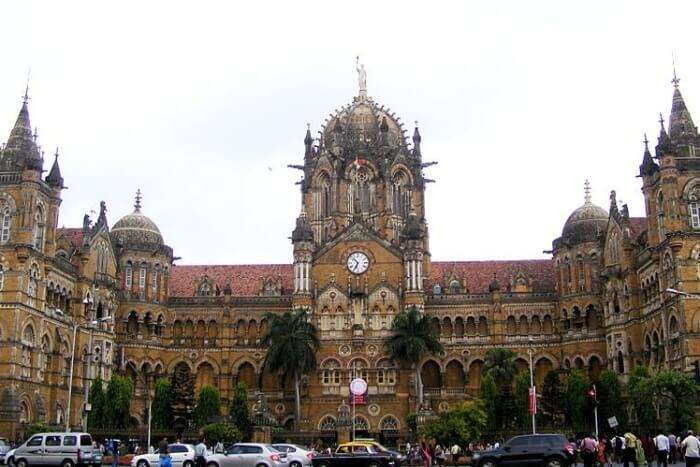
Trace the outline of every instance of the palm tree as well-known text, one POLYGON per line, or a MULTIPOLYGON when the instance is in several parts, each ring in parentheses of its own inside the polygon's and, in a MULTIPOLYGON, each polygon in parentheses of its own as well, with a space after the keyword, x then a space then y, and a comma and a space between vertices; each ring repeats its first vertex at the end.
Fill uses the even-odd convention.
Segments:
POLYGON ((265 370, 272 373, 279 372, 283 373, 285 378, 292 377, 294 382, 295 398, 295 422, 297 426, 301 417, 300 386, 300 379, 302 375, 316 368, 316 353, 320 347, 320 343, 315 326, 307 321, 307 310, 300 310, 295 313, 286 312, 282 314, 268 313, 267 318, 270 323, 268 332, 262 337, 260 347, 268 349, 263 366, 265 370))
POLYGON ((514 360, 515 356, 514 352, 508 349, 500 348, 493 348, 488 350, 485 356, 484 372, 491 374, 499 387, 510 386, 517 371, 514 360))
POLYGON ((417 410, 423 404, 422 384, 419 363, 426 354, 443 354, 444 350, 442 345, 439 341, 438 333, 431 327, 427 316, 421 314, 415 306, 397 315, 392 324, 391 329, 392 334, 386 344, 387 352, 391 358, 411 365, 415 369, 416 393, 418 397, 417 410))

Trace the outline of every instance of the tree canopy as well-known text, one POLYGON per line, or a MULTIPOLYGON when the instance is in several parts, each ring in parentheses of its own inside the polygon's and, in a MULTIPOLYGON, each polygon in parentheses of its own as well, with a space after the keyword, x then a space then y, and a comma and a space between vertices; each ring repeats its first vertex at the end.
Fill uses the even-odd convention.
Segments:
POLYGON ((88 400, 91 406, 91 409, 88 415, 88 427, 91 429, 100 428, 104 428, 105 418, 105 393, 103 387, 103 380, 98 376, 93 382, 90 388, 88 400))
POLYGON ((105 428, 111 428, 122 429, 128 427, 130 411, 130 405, 134 390, 134 386, 132 380, 127 377, 116 375, 112 375, 107 387, 105 399, 104 412, 105 428))
POLYGON ((200 391, 194 412, 194 420, 197 427, 202 427, 209 423, 214 418, 220 416, 220 399, 219 392, 216 388, 209 386, 203 386, 200 391))
POLYGON ((243 382, 238 382, 234 389, 234 395, 229 407, 229 416, 231 421, 237 428, 244 439, 246 439, 250 436, 251 430, 251 426, 250 413, 248 403, 248 392, 246 384, 243 382))
POLYGON ((152 401, 152 426, 158 429, 164 429, 170 427, 173 421, 172 406, 174 401, 173 390, 171 383, 167 378, 158 378, 155 383, 154 397, 152 401))
POLYGON ((435 419, 429 421, 419 429, 421 436, 427 439, 434 438, 448 445, 456 444, 464 445, 475 440, 481 439, 487 420, 487 416, 483 409, 480 401, 474 401, 472 402, 462 402, 453 409, 442 413, 435 419))

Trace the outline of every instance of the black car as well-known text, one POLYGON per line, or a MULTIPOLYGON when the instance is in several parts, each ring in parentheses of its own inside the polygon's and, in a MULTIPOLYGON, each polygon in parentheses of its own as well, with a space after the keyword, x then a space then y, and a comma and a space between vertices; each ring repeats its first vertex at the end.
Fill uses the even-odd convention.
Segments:
POLYGON ((574 459, 574 448, 564 435, 554 434, 536 434, 534 435, 523 435, 514 437, 497 449, 475 453, 472 458, 472 467, 527 466, 562 467, 573 465, 574 459))

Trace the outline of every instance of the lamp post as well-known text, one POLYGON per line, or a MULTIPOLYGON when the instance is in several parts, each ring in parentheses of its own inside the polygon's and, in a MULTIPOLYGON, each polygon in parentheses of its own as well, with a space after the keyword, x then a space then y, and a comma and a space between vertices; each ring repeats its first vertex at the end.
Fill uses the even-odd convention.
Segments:
POLYGON ((73 326, 73 331, 71 357, 69 373, 68 394, 66 419, 65 420, 65 431, 68 432, 70 431, 71 403, 72 398, 73 378, 74 367, 75 347, 77 332, 79 325, 75 322, 73 326))
POLYGON ((531 414, 532 422, 532 433, 536 435, 536 391, 534 381, 533 358, 532 356, 533 348, 532 346, 533 342, 532 336, 529 336, 528 341, 529 368, 530 378, 530 385, 528 393, 529 403, 529 410, 531 414))
POLYGON ((146 449, 149 449, 151 445, 151 436, 152 414, 152 399, 150 391, 149 383, 149 375, 153 375, 155 372, 139 372, 134 363, 129 361, 128 363, 133 369, 135 374, 139 376, 143 383, 146 392, 147 400, 147 408, 148 412, 147 417, 147 444, 146 449))
MULTIPOLYGON (((83 431, 88 432, 89 393, 92 377, 93 336, 94 330, 99 323, 104 322, 111 319, 111 316, 106 316, 95 320, 89 320, 86 326, 89 333, 89 343, 87 357, 88 358, 85 378, 86 376, 84 395, 83 431)), ((93 299, 88 295, 83 301, 86 311, 86 318, 88 315, 88 306, 92 311, 93 299)))

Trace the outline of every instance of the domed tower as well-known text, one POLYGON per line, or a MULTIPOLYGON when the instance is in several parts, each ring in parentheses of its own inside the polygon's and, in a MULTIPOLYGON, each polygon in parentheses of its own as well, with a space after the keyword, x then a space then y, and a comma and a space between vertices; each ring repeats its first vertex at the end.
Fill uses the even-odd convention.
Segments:
POLYGON ((140 189, 137 193, 133 212, 123 217, 114 224, 110 234, 117 256, 119 268, 119 278, 124 295, 120 304, 120 317, 123 324, 122 331, 128 338, 145 339, 159 339, 162 335, 166 320, 166 303, 170 271, 173 259, 172 248, 164 244, 159 228, 152 220, 141 212, 141 194, 140 189))
POLYGON ((598 276, 601 262, 601 236, 605 234, 608 221, 607 211, 591 202, 589 181, 585 181, 585 203, 573 211, 564 224, 561 236, 553 241, 553 253, 556 267, 558 292, 560 296, 560 318, 563 333, 574 332, 594 332, 602 326, 602 315, 600 306, 599 291, 600 285, 598 276))

